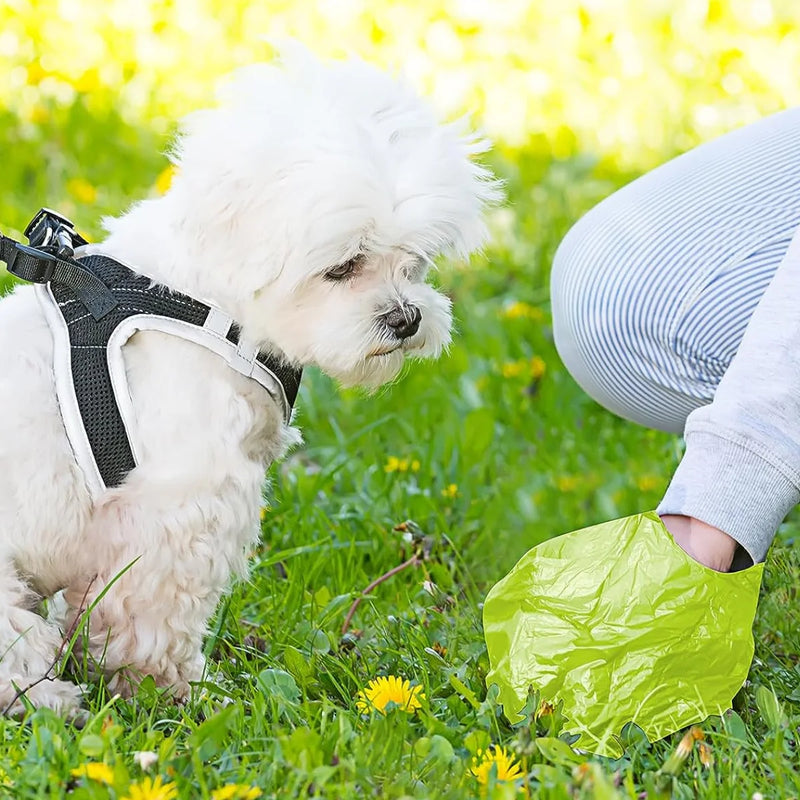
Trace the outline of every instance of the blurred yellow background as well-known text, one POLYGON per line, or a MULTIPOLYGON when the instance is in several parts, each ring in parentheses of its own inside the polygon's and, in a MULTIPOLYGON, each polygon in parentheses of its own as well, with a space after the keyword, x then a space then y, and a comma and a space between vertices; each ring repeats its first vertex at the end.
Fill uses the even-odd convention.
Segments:
POLYGON ((493 139, 512 149, 532 148, 559 158, 586 151, 602 155, 623 170, 641 170, 724 131, 800 101, 800 4, 793 0, 421 0, 410 3, 381 0, 263 0, 5 0, 0 7, 0 74, 3 103, 20 121, 38 124, 56 105, 69 105, 82 93, 91 106, 114 106, 128 122, 166 133, 176 117, 210 99, 216 79, 235 66, 270 57, 273 42, 289 35, 323 55, 340 56, 351 51, 386 67, 403 70, 449 116, 470 112, 493 139))

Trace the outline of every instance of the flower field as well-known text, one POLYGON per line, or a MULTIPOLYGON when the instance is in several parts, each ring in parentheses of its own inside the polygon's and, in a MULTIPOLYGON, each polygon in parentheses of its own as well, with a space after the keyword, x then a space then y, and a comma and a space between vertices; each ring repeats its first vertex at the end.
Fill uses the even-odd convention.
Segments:
POLYGON ((679 151, 800 100, 800 15, 791 0, 541 0, 432 0, 428 2, 156 0, 10 0, 0 6, 0 230, 16 237, 42 204, 63 211, 92 240, 102 236, 101 218, 166 189, 170 174, 165 152, 176 118, 210 100, 215 80, 233 67, 273 55, 276 40, 289 35, 330 57, 354 51, 390 69, 400 67, 449 117, 469 112, 497 144, 487 161, 505 181, 509 202, 492 213, 492 244, 470 264, 442 263, 436 278, 454 302, 457 330, 451 351, 437 362, 412 364, 397 383, 373 395, 338 388, 326 377, 308 369, 297 403, 305 444, 273 468, 250 579, 233 587, 217 612, 205 646, 211 672, 184 707, 146 680, 132 701, 121 700, 68 659, 64 671, 87 686, 84 714, 74 721, 32 709, 23 720, 0 717, 0 797, 134 800, 381 797, 386 798, 800 798, 800 516, 795 512, 783 526, 767 563, 756 627, 756 654, 748 681, 725 718, 711 718, 662 742, 650 743, 635 729, 625 730, 626 756, 612 761, 571 748, 565 710, 532 695, 524 722, 510 727, 485 680, 488 664, 481 628, 481 603, 487 591, 530 547, 556 534, 655 507, 681 454, 681 440, 619 420, 589 399, 570 378, 553 347, 548 289, 550 264, 559 240, 579 216, 620 185, 679 151))

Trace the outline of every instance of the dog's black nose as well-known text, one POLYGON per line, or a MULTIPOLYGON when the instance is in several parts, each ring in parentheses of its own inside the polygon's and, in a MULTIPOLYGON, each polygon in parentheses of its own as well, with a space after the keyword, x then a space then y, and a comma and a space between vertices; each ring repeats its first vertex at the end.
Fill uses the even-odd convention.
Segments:
POLYGON ((420 311, 415 305, 406 305, 402 306, 397 306, 383 316, 387 326, 397 338, 402 339, 408 338, 412 336, 418 331, 422 316, 420 311))

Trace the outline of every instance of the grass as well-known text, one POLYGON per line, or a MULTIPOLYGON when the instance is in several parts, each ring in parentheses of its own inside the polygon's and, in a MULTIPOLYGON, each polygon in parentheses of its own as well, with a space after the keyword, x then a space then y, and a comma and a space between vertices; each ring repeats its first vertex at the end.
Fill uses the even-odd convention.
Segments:
MULTIPOLYGON (((560 364, 552 343, 547 288, 549 265, 558 240, 580 214, 631 176, 614 174, 589 157, 560 162, 525 151, 495 153, 495 166, 508 181, 511 204, 497 216, 495 245, 468 268, 444 266, 439 279, 454 299, 459 328, 451 353, 437 363, 412 365, 401 381, 373 396, 340 391, 323 375, 307 372, 297 406, 306 444, 270 471, 271 490, 249 582, 235 586, 215 617, 206 647, 214 673, 189 704, 179 708, 147 681, 131 703, 110 697, 101 683, 90 684, 82 728, 41 709, 20 720, 0 719, 0 794, 16 798, 224 798, 223 786, 235 798, 255 786, 267 797, 514 797, 520 793, 494 770, 485 789, 470 772, 473 755, 491 743, 504 746, 521 767, 528 796, 546 798, 799 797, 800 775, 797 740, 800 723, 800 546, 797 515, 785 524, 769 558, 756 625, 756 654, 749 680, 727 717, 703 723, 706 751, 696 744, 684 762, 674 755, 682 734, 651 744, 631 733, 626 757, 613 761, 576 754, 554 740, 560 732, 557 715, 535 716, 510 728, 483 682, 488 667, 480 620, 481 598, 530 546, 559 533, 655 506, 681 454, 677 439, 620 421, 585 397, 560 364), (399 675, 421 686, 426 699, 417 713, 361 714, 356 707, 359 691, 379 675, 399 675), (416 548, 427 557, 381 583, 362 601, 345 636, 341 629, 351 604, 363 588, 412 556, 416 548), (105 763, 107 783, 72 774, 87 763, 105 763), (171 789, 146 791, 145 776, 159 776, 171 789), (157 761, 144 770, 137 752, 155 752, 157 761)), ((99 217, 145 195, 166 162, 157 154, 165 143, 106 112, 89 110, 79 101, 33 126, 6 115, 0 126, 5 192, 0 199, 3 231, 17 233, 43 203, 72 214, 80 228, 97 238, 99 217)))

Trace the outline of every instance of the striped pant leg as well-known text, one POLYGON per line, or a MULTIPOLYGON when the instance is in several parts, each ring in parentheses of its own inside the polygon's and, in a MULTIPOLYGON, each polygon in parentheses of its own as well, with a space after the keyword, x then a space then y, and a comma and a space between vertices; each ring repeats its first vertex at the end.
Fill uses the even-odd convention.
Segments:
POLYGON ((711 402, 717 386, 737 350, 752 313, 777 268, 800 221, 800 109, 791 109, 766 118, 701 146, 657 168, 609 197, 580 219, 561 243, 554 261, 551 282, 554 335, 559 354, 577 382, 601 404, 621 416, 654 428, 680 433, 690 411, 711 402))
POLYGON ((687 450, 657 511, 694 517, 726 531, 757 561, 763 559, 782 519, 800 499, 800 108, 778 114, 696 149, 650 173, 604 201, 578 223, 559 249, 553 271, 552 298, 556 343, 569 370, 591 395, 618 414, 646 425, 672 431, 684 430, 687 450))

